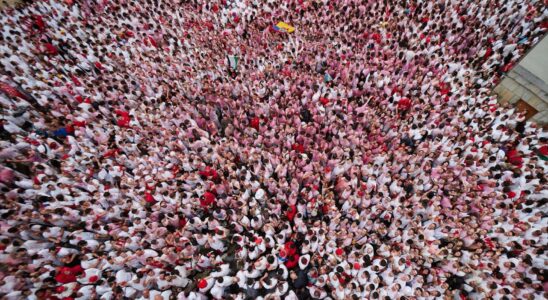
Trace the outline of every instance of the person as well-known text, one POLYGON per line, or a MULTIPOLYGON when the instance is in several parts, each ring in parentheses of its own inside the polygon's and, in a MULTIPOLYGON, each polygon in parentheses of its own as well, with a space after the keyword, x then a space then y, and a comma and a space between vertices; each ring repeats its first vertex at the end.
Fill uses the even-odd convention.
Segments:
POLYGON ((0 212, 0 297, 8 299, 382 299, 422 298, 499 299, 538 299, 546 297, 545 247, 546 243, 546 132, 507 104, 499 103, 491 91, 524 53, 544 37, 546 8, 541 1, 307 1, 297 0, 207 1, 153 0, 73 1, 47 0, 30 2, 2 11, 0 43, 0 107, 0 189, 4 195, 0 212), (296 29, 291 33, 279 32, 272 26, 282 19, 296 29), (237 72, 232 72, 226 55, 238 57, 237 72))

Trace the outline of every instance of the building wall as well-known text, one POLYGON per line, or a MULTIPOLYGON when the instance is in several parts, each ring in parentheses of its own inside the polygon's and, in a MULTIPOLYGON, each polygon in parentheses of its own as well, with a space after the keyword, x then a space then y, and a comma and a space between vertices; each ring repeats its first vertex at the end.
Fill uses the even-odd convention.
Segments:
POLYGON ((499 100, 503 102, 517 103, 519 100, 523 100, 538 112, 529 119, 542 125, 548 124, 548 38, 545 36, 520 62, 519 64, 515 66, 495 88, 494 91, 499 96, 499 100))
POLYGON ((523 66, 526 69, 538 78, 542 80, 545 85, 548 81, 548 38, 544 38, 521 60, 519 65, 523 66))
POLYGON ((15 5, 21 1, 17 0, 0 0, 0 9, 3 9, 7 7, 11 7, 15 5))

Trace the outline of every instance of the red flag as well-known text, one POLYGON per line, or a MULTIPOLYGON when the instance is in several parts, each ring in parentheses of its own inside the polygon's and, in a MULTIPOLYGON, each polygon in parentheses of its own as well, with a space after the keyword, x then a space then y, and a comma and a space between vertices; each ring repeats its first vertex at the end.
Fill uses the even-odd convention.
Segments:
POLYGON ((4 93, 13 98, 17 98, 17 97, 25 99, 27 98, 19 91, 15 88, 6 83, 2 82, 0 82, 0 91, 4 92, 4 93))

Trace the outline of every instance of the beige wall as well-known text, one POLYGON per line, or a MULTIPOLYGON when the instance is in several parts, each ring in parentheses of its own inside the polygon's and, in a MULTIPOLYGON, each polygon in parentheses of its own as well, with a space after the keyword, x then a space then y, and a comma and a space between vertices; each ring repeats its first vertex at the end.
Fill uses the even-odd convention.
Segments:
POLYGON ((548 38, 545 38, 534 47, 504 78, 495 88, 494 91, 498 96, 500 101, 514 103, 522 99, 538 111, 530 120, 542 125, 548 124, 548 38))
POLYGON ((541 125, 548 124, 548 101, 532 91, 538 88, 525 85, 519 82, 521 78, 513 78, 508 76, 493 90, 499 97, 499 101, 506 102, 515 103, 519 100, 522 99, 536 109, 539 112, 530 119, 531 120, 541 125))
POLYGON ((17 0, 0 0, 0 9, 2 9, 8 6, 12 6, 17 3, 21 1, 17 0))
POLYGON ((548 38, 544 37, 520 62, 519 64, 545 83, 548 83, 548 38))

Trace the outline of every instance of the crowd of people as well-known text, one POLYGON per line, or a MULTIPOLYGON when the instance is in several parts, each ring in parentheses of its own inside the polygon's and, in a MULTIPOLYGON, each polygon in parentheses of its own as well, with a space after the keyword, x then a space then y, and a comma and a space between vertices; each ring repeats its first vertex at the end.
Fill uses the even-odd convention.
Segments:
POLYGON ((545 1, 525 0, 340 0, 214 0, 210 1, 150 0, 38 0, 0 12, 0 82, 0 190, 0 299, 449 299, 547 299, 546 133, 510 105, 499 103, 491 91, 522 54, 542 38, 548 26, 545 1), (296 28, 292 33, 275 26, 280 20, 296 28))

